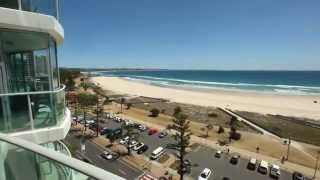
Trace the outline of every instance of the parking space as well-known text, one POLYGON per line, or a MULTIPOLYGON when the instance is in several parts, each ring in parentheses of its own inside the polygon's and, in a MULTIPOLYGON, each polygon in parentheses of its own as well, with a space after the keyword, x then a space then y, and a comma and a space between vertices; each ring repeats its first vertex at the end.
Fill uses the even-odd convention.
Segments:
MULTIPOLYGON (((214 180, 219 180, 224 178, 222 177, 228 177, 229 179, 244 180, 252 179, 257 180, 267 180, 274 179, 267 174, 262 174, 257 171, 259 161, 258 159, 256 170, 249 170, 247 167, 249 161, 248 159, 240 158, 236 164, 231 164, 230 159, 233 155, 232 153, 228 154, 222 153, 220 158, 214 156, 217 150, 203 146, 198 146, 200 147, 196 148, 186 156, 186 159, 190 160, 192 164, 191 173, 187 174, 196 180, 204 168, 209 168, 212 172, 212 173, 209 179, 214 180)), ((161 138, 159 136, 160 131, 154 134, 150 135, 149 130, 153 127, 148 127, 148 129, 141 131, 139 136, 138 141, 146 144, 149 148, 144 154, 145 156, 150 157, 153 151, 160 146, 166 148, 168 144, 174 143, 173 137, 169 135, 161 138)), ((117 121, 113 119, 109 118, 99 125, 107 128, 114 129, 122 127, 122 122, 117 121)), ((292 174, 282 170, 281 174, 279 179, 284 180, 292 180, 292 174)), ((166 152, 169 153, 175 153, 174 150, 167 149, 166 152)), ((119 139, 115 141, 119 143, 119 139)))

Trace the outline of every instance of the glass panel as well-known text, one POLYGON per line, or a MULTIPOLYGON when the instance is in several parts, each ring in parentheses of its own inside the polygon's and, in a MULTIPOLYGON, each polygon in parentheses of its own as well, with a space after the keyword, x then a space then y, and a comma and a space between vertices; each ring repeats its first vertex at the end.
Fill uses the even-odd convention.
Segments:
POLYGON ((84 174, 63 164, 36 153, 6 142, 2 141, 0 143, 0 155, 2 160, 0 162, 0 167, 4 167, 0 169, 0 180, 24 180, 28 179, 37 180, 43 180, 47 179, 54 180, 68 180, 72 179, 83 180, 95 179, 84 174))
POLYGON ((55 94, 56 110, 56 114, 57 122, 59 123, 63 122, 65 114, 65 93, 66 92, 62 91, 60 92, 56 94, 55 94))
POLYGON ((29 119, 28 103, 27 96, 11 96, 10 95, 8 104, 9 102, 10 111, 8 112, 9 126, 10 131, 19 131, 26 130, 31 128, 31 125, 29 119))
POLYGON ((34 122, 34 127, 36 128, 40 128, 54 126, 56 125, 56 122, 54 118, 54 109, 52 95, 48 94, 40 94, 36 95, 31 95, 32 111, 34 122))
POLYGON ((2 59, 5 69, 5 73, 8 74, 7 79, 9 89, 8 90, 9 93, 14 92, 45 91, 57 89, 58 85, 58 76, 56 52, 55 43, 49 41, 49 35, 44 33, 28 32, 20 32, 4 30, 0 30, 0 44, 2 44, 0 51, 2 59), (52 64, 53 73, 54 77, 52 82, 51 78, 51 69, 50 64, 52 64), (48 53, 50 49, 53 53, 48 53), (49 42, 51 46, 49 50, 49 47, 49 42), (52 59, 50 63, 50 61, 50 55, 52 59), (55 86, 51 87, 53 83, 55 86))
POLYGON ((2 97, 0 97, 0 131, 4 131, 5 130, 5 126, 4 115, 3 108, 4 108, 2 104, 2 97))
POLYGON ((56 17, 57 17, 57 5, 56 0, 21 0, 22 6, 22 10, 28 11, 35 12, 43 14, 50 15, 56 17))
POLYGON ((59 88, 59 74, 57 62, 57 56, 56 45, 55 41, 51 38, 50 39, 50 48, 49 46, 50 54, 50 59, 52 71, 53 77, 52 76, 53 84, 53 89, 59 88))
POLYGON ((0 7, 10 8, 12 9, 16 9, 20 8, 18 6, 18 0, 0 0, 0 7))

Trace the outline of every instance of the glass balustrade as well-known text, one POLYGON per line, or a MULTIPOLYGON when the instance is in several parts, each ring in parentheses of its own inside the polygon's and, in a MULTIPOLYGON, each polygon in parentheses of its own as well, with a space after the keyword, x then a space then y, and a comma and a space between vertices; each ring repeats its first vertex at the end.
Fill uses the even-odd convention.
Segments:
POLYGON ((5 132, 7 133, 12 132, 23 131, 31 129, 36 129, 48 127, 57 126, 64 120, 66 107, 65 104, 65 96, 64 87, 56 91, 37 92, 29 93, 22 93, 0 94, 0 132, 5 132))

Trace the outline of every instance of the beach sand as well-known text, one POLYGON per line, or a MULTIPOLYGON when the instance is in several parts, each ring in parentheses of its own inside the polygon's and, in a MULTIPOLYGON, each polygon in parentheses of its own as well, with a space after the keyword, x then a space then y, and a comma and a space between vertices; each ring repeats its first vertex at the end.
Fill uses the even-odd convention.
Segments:
POLYGON ((320 96, 309 95, 311 96, 303 95, 287 95, 269 94, 245 92, 240 92, 216 90, 211 90, 206 92, 200 91, 195 91, 165 87, 160 87, 138 82, 131 81, 116 77, 104 77, 93 77, 92 81, 99 84, 103 88, 118 93, 132 95, 167 99, 174 102, 206 106, 210 106, 233 109, 235 110, 255 112, 265 114, 276 114, 288 116, 301 117, 314 119, 320 121, 320 96), (319 103, 314 103, 315 99, 319 103))

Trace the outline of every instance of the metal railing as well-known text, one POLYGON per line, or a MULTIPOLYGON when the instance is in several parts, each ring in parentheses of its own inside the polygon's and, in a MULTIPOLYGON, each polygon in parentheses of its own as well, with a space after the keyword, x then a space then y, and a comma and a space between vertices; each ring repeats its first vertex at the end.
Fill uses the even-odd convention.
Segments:
MULTIPOLYGON (((52 171, 47 171, 45 168, 54 166, 59 167, 70 168, 70 171, 72 171, 73 179, 91 179, 106 180, 110 179, 115 180, 123 180, 124 178, 118 176, 86 163, 76 159, 70 157, 58 152, 24 140, 10 136, 0 133, 0 155, 4 161, 0 161, 0 167, 5 167, 2 169, 0 169, 0 179, 6 180, 10 180, 10 174, 4 169, 8 168, 13 169, 18 169, 15 171, 10 173, 23 173, 23 170, 19 170, 18 167, 11 167, 20 164, 32 166, 32 167, 27 169, 34 169, 38 172, 29 172, 23 175, 27 180, 29 175, 36 174, 37 176, 33 176, 34 180, 46 179, 47 178, 54 180, 59 180, 70 179, 70 177, 65 177, 58 175, 50 169, 52 171), (18 162, 13 158, 16 156, 9 156, 14 153, 19 153, 20 158, 24 159, 21 155, 28 156, 28 159, 33 159, 35 162, 18 162), (29 164, 22 164, 24 163, 31 163, 29 164)), ((19 177, 19 174, 15 174, 14 177, 19 177)))

